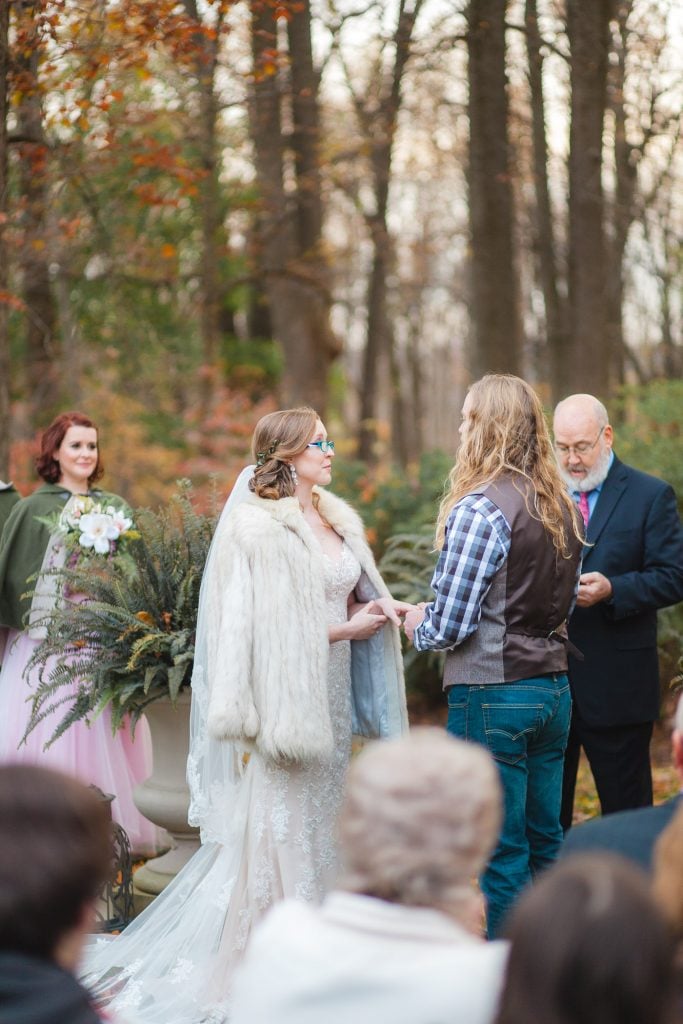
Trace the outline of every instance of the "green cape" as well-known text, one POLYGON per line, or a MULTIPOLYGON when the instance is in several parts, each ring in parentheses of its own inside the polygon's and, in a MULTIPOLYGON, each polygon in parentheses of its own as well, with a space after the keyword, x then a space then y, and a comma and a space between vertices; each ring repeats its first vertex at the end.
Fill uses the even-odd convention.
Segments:
MULTIPOLYGON (((25 626, 25 617, 31 607, 31 596, 26 594, 33 589, 34 583, 28 583, 29 578, 40 571, 50 536, 49 526, 36 521, 36 517, 44 517, 63 507, 72 494, 59 485, 45 483, 29 496, 14 503, 9 512, 0 537, 0 625, 22 630, 25 626)), ((128 507, 118 496, 92 488, 88 493, 95 500, 105 502, 112 500, 119 507, 128 507)))
POLYGON ((0 487, 0 535, 1 535, 4 524, 7 519, 14 504, 18 502, 21 497, 12 484, 8 484, 0 487))

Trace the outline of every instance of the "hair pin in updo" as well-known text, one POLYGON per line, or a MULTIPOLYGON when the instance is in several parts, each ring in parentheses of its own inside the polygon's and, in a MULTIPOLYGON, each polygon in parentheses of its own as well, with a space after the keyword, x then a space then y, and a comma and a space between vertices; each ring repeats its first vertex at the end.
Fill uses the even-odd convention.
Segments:
POLYGON ((269 447, 263 451, 257 453, 257 467, 262 466, 275 452, 280 442, 279 439, 275 439, 269 447))

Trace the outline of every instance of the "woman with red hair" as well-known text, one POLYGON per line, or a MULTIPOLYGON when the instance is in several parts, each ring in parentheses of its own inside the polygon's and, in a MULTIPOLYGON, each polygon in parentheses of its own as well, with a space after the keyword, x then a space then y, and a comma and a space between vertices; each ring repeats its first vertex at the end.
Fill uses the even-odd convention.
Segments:
POLYGON ((87 496, 103 507, 111 505, 126 510, 122 499, 94 486, 103 474, 96 426, 90 418, 76 411, 59 414, 41 435, 36 470, 44 482, 35 492, 12 506, 0 538, 0 625, 9 629, 0 676, 0 762, 36 763, 65 772, 114 795, 111 815, 125 828, 134 851, 152 852, 156 847, 157 829, 137 811, 132 798, 133 787, 147 777, 151 770, 151 747, 144 721, 137 727, 135 743, 126 727, 113 736, 108 708, 90 724, 80 721, 73 724, 49 748, 43 749, 58 724, 58 716, 46 715, 22 742, 30 717, 31 693, 38 680, 26 668, 44 633, 44 618, 58 598, 50 584, 49 571, 64 561, 64 545, 48 523, 55 515, 76 508, 79 497, 87 496))

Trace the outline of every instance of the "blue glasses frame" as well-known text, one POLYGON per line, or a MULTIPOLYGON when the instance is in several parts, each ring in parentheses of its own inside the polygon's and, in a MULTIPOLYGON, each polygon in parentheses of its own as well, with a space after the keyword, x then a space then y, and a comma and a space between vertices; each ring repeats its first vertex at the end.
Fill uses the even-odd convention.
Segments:
POLYGON ((328 440, 319 440, 308 443, 306 447, 317 447, 324 455, 330 452, 334 452, 335 446, 334 441, 328 440))

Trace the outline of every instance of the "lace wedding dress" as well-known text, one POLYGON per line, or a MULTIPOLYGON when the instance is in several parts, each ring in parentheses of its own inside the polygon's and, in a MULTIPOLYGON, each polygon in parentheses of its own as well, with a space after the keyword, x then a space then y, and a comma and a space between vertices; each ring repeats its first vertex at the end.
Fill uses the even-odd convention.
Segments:
MULTIPOLYGON (((319 902, 334 881, 337 872, 335 826, 351 744, 350 642, 339 642, 330 646, 328 690, 336 747, 331 759, 304 765, 275 764, 253 750, 247 760, 235 745, 209 742, 191 748, 188 775, 193 792, 195 821, 202 825, 202 847, 173 882, 122 935, 112 940, 100 939, 87 957, 84 981, 113 1014, 116 1021, 139 1024, 218 1024, 229 1019, 231 977, 255 922, 274 901, 286 897, 319 902), (229 808, 229 820, 219 820, 215 810, 229 808)), ((345 543, 338 563, 323 555, 327 612, 330 625, 347 620, 347 599, 359 579, 360 565, 345 543)), ((202 702, 209 698, 200 676, 197 687, 193 677, 193 713, 207 722, 202 702)))

